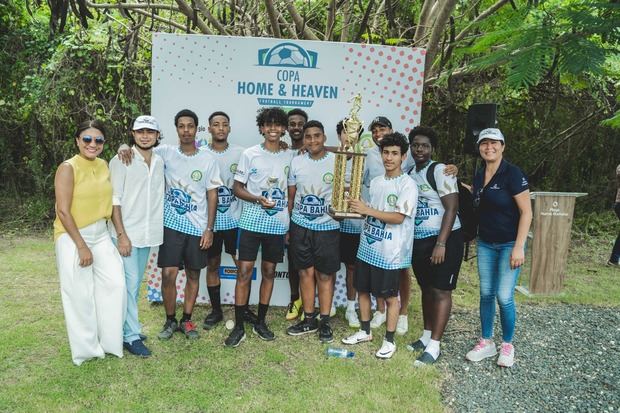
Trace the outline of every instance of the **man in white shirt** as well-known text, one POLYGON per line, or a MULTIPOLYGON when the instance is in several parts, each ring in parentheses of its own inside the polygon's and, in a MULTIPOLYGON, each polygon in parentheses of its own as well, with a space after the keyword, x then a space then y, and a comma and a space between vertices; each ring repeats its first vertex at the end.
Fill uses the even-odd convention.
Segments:
POLYGON ((163 207, 164 185, 164 165, 162 159, 151 150, 159 144, 160 129, 157 120, 151 116, 144 115, 137 117, 133 125, 132 133, 134 161, 129 165, 122 164, 117 154, 109 163, 113 192, 113 207, 112 222, 109 226, 110 233, 123 259, 127 292, 127 308, 124 326, 124 347, 132 354, 147 358, 151 353, 143 342, 144 337, 141 333, 141 325, 138 318, 138 300, 140 288, 151 248, 160 245, 163 241, 163 207))

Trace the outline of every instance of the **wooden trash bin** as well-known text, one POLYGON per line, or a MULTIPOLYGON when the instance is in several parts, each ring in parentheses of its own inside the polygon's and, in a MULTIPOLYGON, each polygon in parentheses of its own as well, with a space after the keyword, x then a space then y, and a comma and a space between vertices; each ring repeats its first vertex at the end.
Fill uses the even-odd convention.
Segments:
POLYGON ((529 280, 529 286, 521 286, 517 289, 526 294, 553 294, 558 293, 562 290, 566 271, 568 252, 570 242, 575 202, 575 198, 587 195, 587 193, 547 192, 532 192, 531 197, 534 203, 533 210, 532 239, 530 243, 531 249, 531 258, 529 280))

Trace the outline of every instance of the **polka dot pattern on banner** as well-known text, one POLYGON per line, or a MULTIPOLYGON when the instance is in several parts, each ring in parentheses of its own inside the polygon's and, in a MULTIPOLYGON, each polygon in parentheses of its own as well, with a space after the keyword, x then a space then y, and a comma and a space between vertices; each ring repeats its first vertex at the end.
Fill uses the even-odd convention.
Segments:
POLYGON ((367 76, 362 75, 346 78, 346 86, 343 91, 347 90, 350 97, 359 91, 364 99, 363 104, 371 108, 374 113, 383 106, 386 101, 397 108, 397 119, 393 119, 394 129, 408 133, 415 125, 419 124, 422 102, 422 88, 424 77, 424 65, 426 50, 418 48, 404 49, 395 47, 362 44, 361 49, 347 45, 342 45, 345 55, 342 70, 351 74, 357 72, 356 66, 365 62, 372 62, 373 66, 383 69, 379 76, 384 80, 380 83, 374 81, 374 69, 370 69, 367 76))

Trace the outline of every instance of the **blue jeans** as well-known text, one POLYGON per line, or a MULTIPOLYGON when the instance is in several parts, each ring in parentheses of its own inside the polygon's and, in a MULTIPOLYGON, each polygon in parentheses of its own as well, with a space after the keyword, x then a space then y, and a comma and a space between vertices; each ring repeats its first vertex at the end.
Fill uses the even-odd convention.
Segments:
POLYGON ((482 338, 489 339, 493 338, 495 314, 495 300, 497 299, 500 309, 500 317, 502 328, 502 337, 504 342, 511 343, 514 336, 516 313, 514 298, 514 291, 520 271, 520 267, 516 269, 510 269, 510 256, 515 243, 514 241, 503 243, 488 243, 478 238, 477 243, 477 259, 480 282, 480 314, 482 334, 482 338))
POLYGON ((127 307, 125 320, 123 328, 123 341, 129 343, 138 339, 141 332, 141 325, 138 318, 138 302, 140 289, 150 252, 150 247, 141 247, 143 248, 132 247, 130 256, 126 257, 122 257, 125 273, 125 279, 127 294, 127 307))

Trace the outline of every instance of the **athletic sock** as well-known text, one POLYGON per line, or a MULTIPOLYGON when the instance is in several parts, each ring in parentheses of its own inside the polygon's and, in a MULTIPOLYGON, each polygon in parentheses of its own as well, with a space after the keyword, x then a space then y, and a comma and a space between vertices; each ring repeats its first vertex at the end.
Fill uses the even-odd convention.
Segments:
POLYGON ((395 331, 386 331, 385 338, 385 340, 391 343, 394 343, 394 337, 395 331))
POLYGON ((431 340, 431 336, 432 332, 429 330, 425 330, 427 329, 423 330, 423 333, 419 340, 426 346, 428 345, 430 340, 431 340))
POLYGON ((320 317, 320 321, 322 325, 324 324, 328 324, 330 320, 330 316, 329 314, 323 315, 325 314, 321 314, 320 317))
POLYGON ((362 321, 360 322, 361 326, 361 329, 367 333, 365 334, 369 334, 370 336, 370 320, 366 321, 362 321))
POLYGON ((190 313, 185 313, 184 311, 182 318, 181 317, 180 323, 182 323, 186 321, 190 321, 191 319, 192 314, 190 313))
POLYGON ((167 321, 171 321, 176 322, 176 315, 174 314, 170 315, 166 315, 166 317, 167 321))
POLYGON ((222 312, 221 303, 221 294, 220 296, 221 285, 216 285, 218 286, 213 286, 206 288, 208 289, 208 293, 212 308, 213 313, 214 312, 220 313, 222 312))
POLYGON ((426 347, 424 351, 430 354, 436 360, 438 357, 440 353, 440 341, 435 340, 431 339, 426 347))
POLYGON ((355 307, 356 301, 354 300, 347 300, 347 310, 345 311, 355 311, 355 307))
POLYGON ((311 312, 309 313, 304 311, 304 318, 309 320, 315 318, 315 312, 311 312))
POLYGON ((235 305, 235 326, 243 328, 244 318, 245 311, 247 310, 247 305, 235 305))
POLYGON ((291 298, 290 301, 291 303, 296 301, 299 300, 300 296, 298 292, 297 294, 291 294, 291 298))
POLYGON ((258 319, 259 323, 264 323, 269 306, 270 305, 266 304, 259 303, 258 308, 258 319))

